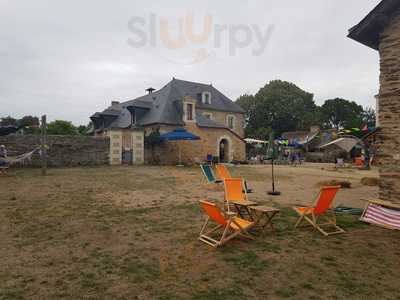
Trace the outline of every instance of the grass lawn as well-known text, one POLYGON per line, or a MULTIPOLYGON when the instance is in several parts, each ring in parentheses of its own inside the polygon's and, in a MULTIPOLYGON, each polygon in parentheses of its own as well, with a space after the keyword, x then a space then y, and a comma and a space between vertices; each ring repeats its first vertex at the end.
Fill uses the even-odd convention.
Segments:
MULTIPOLYGON (((0 299, 52 299, 56 298, 121 299, 192 299, 196 300, 241 299, 400 299, 400 233, 363 224, 353 217, 339 217, 339 223, 348 233, 327 238, 308 229, 292 230, 296 219, 288 204, 265 198, 265 204, 274 205, 282 209, 275 221, 276 233, 266 232, 253 241, 235 239, 221 249, 214 249, 196 240, 204 217, 197 202, 201 199, 208 199, 222 203, 223 189, 201 185, 201 174, 197 168, 178 169, 173 167, 100 167, 96 168, 50 169, 49 176, 42 178, 38 169, 23 169, 11 170, 10 175, 0 179, 0 299)), ((257 187, 257 171, 250 167, 241 170, 241 174, 249 173, 250 183, 257 187)), ((262 194, 258 194, 255 199, 263 204, 262 194)), ((260 175, 261 180, 268 179, 260 175)))

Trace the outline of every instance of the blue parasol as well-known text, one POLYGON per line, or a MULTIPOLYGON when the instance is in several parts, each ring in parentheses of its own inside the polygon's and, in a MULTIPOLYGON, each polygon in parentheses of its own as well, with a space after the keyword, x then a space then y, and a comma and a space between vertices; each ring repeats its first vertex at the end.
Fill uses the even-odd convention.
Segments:
MULTIPOLYGON (((183 141, 181 140, 187 141, 200 140, 200 137, 197 136, 187 131, 183 128, 178 128, 173 131, 163 134, 160 137, 161 140, 166 141, 183 141)), ((181 165, 181 150, 179 146, 179 165, 181 165)))

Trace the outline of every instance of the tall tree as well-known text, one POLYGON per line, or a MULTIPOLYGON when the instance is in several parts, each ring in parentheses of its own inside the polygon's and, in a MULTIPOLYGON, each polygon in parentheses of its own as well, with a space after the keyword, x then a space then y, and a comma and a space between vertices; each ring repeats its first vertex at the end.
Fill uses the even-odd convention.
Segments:
POLYGON ((250 129, 248 125, 249 122, 255 110, 255 97, 252 95, 244 94, 239 97, 236 101, 237 104, 242 107, 242 108, 245 112, 245 131, 247 137, 249 134, 248 130, 250 129))
POLYGON ((340 98, 336 98, 334 99, 330 99, 325 101, 321 108, 324 123, 325 127, 331 128, 333 127, 337 129, 357 127, 358 128, 362 126, 362 115, 364 111, 362 106, 357 104, 356 102, 340 98))
POLYGON ((52 122, 50 122, 47 126, 47 133, 51 135, 78 135, 79 133, 77 129, 71 122, 62 120, 56 120, 52 122))
POLYGON ((363 112, 362 115, 362 122, 369 127, 375 127, 376 123, 376 112, 373 108, 369 107, 366 107, 363 112))
POLYGON ((310 126, 320 124, 319 110, 313 99, 313 94, 306 92, 294 84, 289 82, 279 80, 275 80, 268 83, 262 88, 258 92, 254 97, 249 95, 244 95, 239 98, 237 103, 245 110, 248 118, 248 122, 246 130, 246 135, 260 138, 267 139, 272 129, 277 136, 286 131, 304 130, 308 130, 310 126))

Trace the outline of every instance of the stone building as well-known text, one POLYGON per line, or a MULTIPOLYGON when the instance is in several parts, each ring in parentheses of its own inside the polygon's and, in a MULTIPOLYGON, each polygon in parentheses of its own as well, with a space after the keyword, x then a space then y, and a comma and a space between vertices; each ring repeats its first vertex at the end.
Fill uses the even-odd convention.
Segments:
POLYGON ((176 163, 178 156, 178 142, 182 153, 182 161, 188 163, 205 160, 209 153, 221 161, 229 162, 234 160, 239 161, 245 160, 244 124, 244 111, 235 103, 211 85, 174 79, 157 91, 152 88, 147 89, 148 94, 130 101, 122 102, 113 101, 110 106, 102 112, 95 113, 91 117, 94 126, 92 133, 96 136, 108 135, 110 139, 110 164, 120 164, 125 162, 137 164, 145 163, 154 159, 154 152, 157 157, 157 161, 164 164, 171 164, 176 163), (145 148, 145 137, 153 132, 166 133, 181 127, 200 137, 200 141, 165 142, 153 149, 145 148))
POLYGON ((380 192, 380 199, 400 203, 400 0, 384 0, 379 3, 359 24, 350 29, 349 37, 369 47, 379 51, 380 59, 380 89, 378 97, 379 107, 379 120, 380 130, 377 135, 378 157, 378 163, 380 166, 380 175, 381 179, 380 192))

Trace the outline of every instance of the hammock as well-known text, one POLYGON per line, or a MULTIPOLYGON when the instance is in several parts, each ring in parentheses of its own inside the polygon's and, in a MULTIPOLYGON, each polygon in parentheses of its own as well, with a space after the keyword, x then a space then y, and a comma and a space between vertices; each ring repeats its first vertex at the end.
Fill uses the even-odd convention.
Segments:
POLYGON ((16 156, 13 157, 9 156, 6 158, 0 158, 0 160, 4 161, 8 164, 11 165, 19 163, 25 163, 26 161, 30 161, 33 154, 41 148, 39 147, 36 148, 30 152, 16 156))

